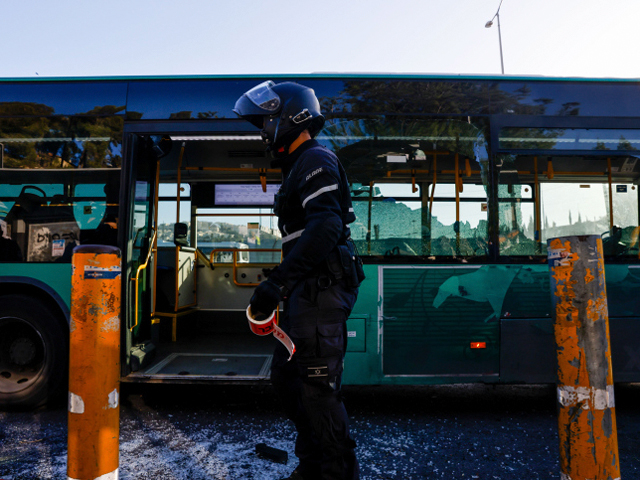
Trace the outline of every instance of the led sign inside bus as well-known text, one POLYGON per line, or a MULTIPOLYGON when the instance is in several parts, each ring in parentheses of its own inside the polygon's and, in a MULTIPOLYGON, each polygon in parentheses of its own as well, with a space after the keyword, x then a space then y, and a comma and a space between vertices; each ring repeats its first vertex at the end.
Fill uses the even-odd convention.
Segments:
POLYGON ((274 202, 274 196, 280 185, 272 184, 268 184, 266 193, 262 191, 262 186, 258 184, 217 184, 215 187, 215 206, 264 206, 271 207, 274 202))

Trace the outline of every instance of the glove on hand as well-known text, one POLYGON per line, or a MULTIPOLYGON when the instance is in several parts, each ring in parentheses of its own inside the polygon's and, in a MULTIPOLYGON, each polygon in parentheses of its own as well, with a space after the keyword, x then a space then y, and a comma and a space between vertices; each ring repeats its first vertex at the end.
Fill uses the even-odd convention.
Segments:
POLYGON ((252 312, 256 315, 260 313, 266 315, 270 315, 277 307, 283 296, 283 294, 280 287, 269 279, 259 284, 256 288, 250 300, 250 307, 252 312))

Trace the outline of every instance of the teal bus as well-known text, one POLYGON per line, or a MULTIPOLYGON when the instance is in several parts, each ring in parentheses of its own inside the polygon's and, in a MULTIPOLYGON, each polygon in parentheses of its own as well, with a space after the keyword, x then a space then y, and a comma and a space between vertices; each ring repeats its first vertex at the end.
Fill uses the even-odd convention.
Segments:
MULTIPOLYGON (((550 286, 546 252, 547 239, 564 235, 599 234, 603 237, 614 376, 617 382, 640 382, 640 230, 638 185, 640 178, 640 82, 630 80, 526 77, 310 74, 269 76, 274 81, 296 81, 315 89, 328 120, 317 139, 337 154, 347 171, 357 220, 350 230, 365 264, 366 277, 349 321, 345 376, 346 384, 553 383, 556 373, 550 286)), ((0 406, 37 406, 66 391, 71 255, 76 244, 113 244, 122 251, 121 378, 123 382, 180 383, 267 383, 274 339, 252 335, 244 313, 253 289, 280 260, 281 239, 271 207, 281 179, 265 154, 258 132, 231 111, 238 96, 267 78, 263 76, 195 76, 187 77, 0 79, 0 406)))

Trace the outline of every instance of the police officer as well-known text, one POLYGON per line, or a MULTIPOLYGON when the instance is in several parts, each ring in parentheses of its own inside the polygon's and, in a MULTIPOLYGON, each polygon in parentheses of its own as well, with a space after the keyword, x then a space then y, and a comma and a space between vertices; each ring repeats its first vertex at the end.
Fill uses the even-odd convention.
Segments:
POLYGON ((272 167, 282 169, 282 185, 276 196, 274 207, 282 237, 283 262, 255 290, 250 302, 251 312, 271 313, 284 299, 284 313, 281 317, 281 326, 290 336, 296 347, 296 352, 290 361, 288 351, 278 343, 272 363, 271 379, 288 417, 295 423, 298 434, 294 451, 300 462, 288 480, 359 479, 359 467, 354 453, 355 443, 350 436, 347 414, 341 398, 341 379, 347 339, 346 322, 357 297, 357 287, 364 276, 350 236, 349 224, 355 220, 347 177, 337 157, 314 139, 325 122, 313 90, 297 83, 287 82, 277 84, 267 81, 251 89, 237 100, 234 111, 260 129, 262 138, 273 158, 272 167))

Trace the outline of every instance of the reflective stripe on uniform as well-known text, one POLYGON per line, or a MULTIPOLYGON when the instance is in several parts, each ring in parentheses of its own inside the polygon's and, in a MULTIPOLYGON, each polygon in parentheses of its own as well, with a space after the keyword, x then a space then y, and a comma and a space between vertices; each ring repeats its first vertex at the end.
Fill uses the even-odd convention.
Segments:
POLYGON ((315 198, 324 193, 331 191, 337 190, 338 188, 338 184, 334 184, 326 187, 321 188, 312 194, 307 197, 306 198, 302 203, 302 207, 304 208, 307 202, 315 198))
POLYGON ((304 229, 297 231, 282 238, 282 242, 283 244, 289 241, 297 238, 301 236, 304 231, 304 229))

